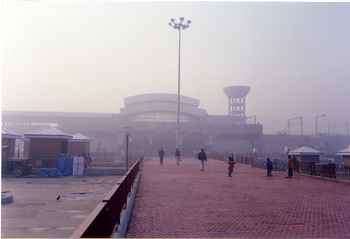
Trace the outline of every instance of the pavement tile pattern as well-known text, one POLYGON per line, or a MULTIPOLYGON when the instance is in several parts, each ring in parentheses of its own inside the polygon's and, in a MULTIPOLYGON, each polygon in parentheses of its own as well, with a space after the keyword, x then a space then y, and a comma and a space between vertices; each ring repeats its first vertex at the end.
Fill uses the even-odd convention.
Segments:
POLYGON ((174 159, 168 158, 164 159, 164 165, 159 165, 159 159, 155 158, 145 162, 126 237, 131 238, 350 238, 350 183, 315 178, 296 174, 292 179, 285 178, 286 173, 280 172, 273 172, 274 177, 267 177, 265 170, 244 165, 236 164, 232 177, 228 177, 227 164, 221 161, 209 160, 205 165, 205 170, 201 172, 199 160, 192 158, 185 158, 177 165, 174 159))

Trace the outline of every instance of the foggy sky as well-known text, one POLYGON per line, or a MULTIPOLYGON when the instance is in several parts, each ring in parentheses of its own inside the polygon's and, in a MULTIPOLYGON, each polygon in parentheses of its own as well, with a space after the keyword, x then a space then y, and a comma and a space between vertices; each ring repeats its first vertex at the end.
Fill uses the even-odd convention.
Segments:
MULTIPOLYGON (((108 1, 4 1, 2 7, 2 93, 2 110, 119 113, 124 106, 123 99, 130 96, 149 93, 177 93, 178 49, 178 31, 168 25, 170 18, 192 20, 191 26, 181 33, 181 94, 201 100, 200 107, 212 115, 228 115, 227 98, 223 91, 224 87, 234 85, 250 86, 251 90, 246 99, 246 116, 256 115, 257 122, 263 124, 264 134, 287 130, 287 119, 302 116, 304 134, 315 134, 315 117, 324 114, 328 115, 318 119, 318 131, 322 133, 346 134, 346 122, 350 122, 350 3, 260 2, 232 2, 198 1, 171 2, 163 1, 150 2, 108 1)), ((291 134, 299 134, 301 128, 297 121, 292 121, 291 134)))

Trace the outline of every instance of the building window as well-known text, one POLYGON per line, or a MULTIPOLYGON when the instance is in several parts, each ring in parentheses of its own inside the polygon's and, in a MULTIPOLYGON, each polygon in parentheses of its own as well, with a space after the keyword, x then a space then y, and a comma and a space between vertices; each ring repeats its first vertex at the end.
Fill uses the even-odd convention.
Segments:
MULTIPOLYGON (((177 122, 177 113, 173 112, 144 112, 146 113, 142 113, 131 115, 128 117, 130 121, 137 122, 168 122, 170 123, 177 122)), ((191 115, 181 114, 180 117, 180 122, 190 123, 196 121, 196 117, 191 115)))

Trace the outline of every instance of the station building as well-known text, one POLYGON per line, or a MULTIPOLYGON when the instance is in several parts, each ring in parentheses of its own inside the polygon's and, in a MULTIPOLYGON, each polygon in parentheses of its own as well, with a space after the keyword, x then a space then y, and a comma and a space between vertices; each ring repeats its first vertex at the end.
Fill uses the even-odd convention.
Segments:
MULTIPOLYGON (((190 155, 202 148, 206 149, 207 152, 224 153, 228 152, 245 153, 254 152, 262 150, 262 125, 254 124, 246 124, 246 115, 208 115, 205 110, 199 108, 199 100, 190 97, 180 96, 180 117, 179 148, 186 155, 190 155)), ((124 99, 125 107, 120 110, 120 120, 132 127, 132 132, 133 144, 138 148, 144 149, 146 148, 156 152, 162 147, 172 153, 175 152, 177 121, 177 95, 171 94, 147 94, 129 97, 124 99)))
MULTIPOLYGON (((50 125, 70 134, 78 132, 86 136, 92 140, 90 147, 91 152, 122 155, 125 148, 125 127, 131 127, 130 146, 132 153, 142 152, 147 156, 157 155, 159 148, 163 147, 167 156, 172 156, 175 151, 176 143, 178 108, 178 94, 155 93, 131 96, 123 99, 125 107, 120 109, 120 113, 111 114, 87 113, 47 112, 29 112, 3 111, 3 127, 22 134, 50 125)), ((247 124, 247 118, 245 114, 245 97, 251 88, 244 86, 230 86, 223 89, 228 98, 228 115, 210 115, 203 109, 199 108, 200 101, 194 98, 180 95, 180 110, 179 147, 184 156, 191 156, 203 148, 209 153, 230 153, 245 154, 263 151, 263 128, 261 124, 247 124)), ((221 104, 225 102, 217 102, 221 104)))

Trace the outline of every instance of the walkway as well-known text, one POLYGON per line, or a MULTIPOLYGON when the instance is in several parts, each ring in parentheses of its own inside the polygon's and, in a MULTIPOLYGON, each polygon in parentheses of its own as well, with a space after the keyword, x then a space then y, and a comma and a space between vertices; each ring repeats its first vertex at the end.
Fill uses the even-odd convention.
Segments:
POLYGON ((232 178, 228 177, 226 163, 209 159, 205 166, 205 171, 200 171, 199 161, 192 158, 185 158, 180 165, 176 165, 175 159, 166 158, 163 166, 159 165, 159 160, 155 158, 144 164, 141 178, 128 230, 127 237, 132 238, 290 238, 350 238, 350 183, 338 182, 297 175, 291 179, 285 178, 285 173, 279 172, 273 172, 274 177, 267 177, 265 170, 236 164, 232 178))

